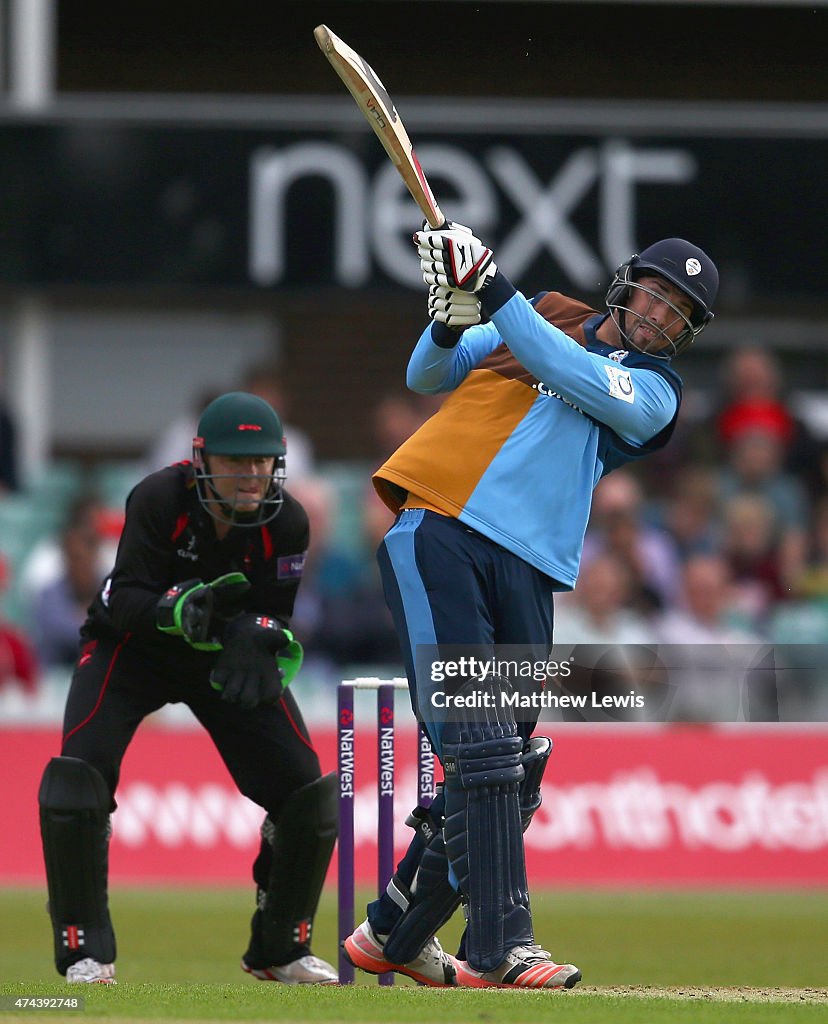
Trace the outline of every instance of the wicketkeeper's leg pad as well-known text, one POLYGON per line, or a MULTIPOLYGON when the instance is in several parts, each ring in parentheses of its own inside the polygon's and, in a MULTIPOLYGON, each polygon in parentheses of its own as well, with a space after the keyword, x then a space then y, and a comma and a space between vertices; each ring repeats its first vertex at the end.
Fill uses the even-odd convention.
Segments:
POLYGON ((249 967, 260 968, 286 964, 310 952, 313 922, 337 836, 338 814, 337 802, 338 780, 334 771, 291 793, 275 823, 268 815, 263 823, 261 851, 254 867, 254 875, 257 885, 257 908, 251 921, 252 933, 250 945, 243 958, 249 967))
POLYGON ((53 926, 55 964, 62 975, 72 963, 87 957, 106 963, 115 962, 116 944, 108 907, 107 886, 108 873, 109 823, 112 797, 102 776, 95 767, 77 757, 55 757, 50 760, 43 774, 39 794, 41 836, 48 884, 49 911, 53 926))
POLYGON ((446 807, 444 833, 448 858, 464 899, 467 918, 466 955, 473 968, 480 971, 491 971, 502 963, 509 949, 534 942, 529 904, 518 790, 525 773, 522 763, 522 743, 510 704, 500 701, 501 692, 510 692, 508 680, 491 678, 466 684, 462 690, 491 693, 491 700, 476 710, 476 720, 462 721, 454 717, 464 710, 453 711, 444 728, 442 749, 445 778, 446 807))

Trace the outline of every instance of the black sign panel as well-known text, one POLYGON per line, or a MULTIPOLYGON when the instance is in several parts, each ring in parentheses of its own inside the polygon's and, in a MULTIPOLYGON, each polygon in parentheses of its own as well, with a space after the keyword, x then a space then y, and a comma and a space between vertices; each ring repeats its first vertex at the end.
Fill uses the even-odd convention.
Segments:
MULTIPOLYGON (((410 236, 422 218, 373 134, 348 128, 335 131, 141 124, 113 119, 64 123, 10 122, 0 125, 0 284, 183 285, 268 289, 314 286, 419 288, 421 283, 410 236)), ((586 134, 514 131, 464 134, 417 130, 417 152, 446 215, 469 225, 494 248, 499 263, 527 292, 542 287, 601 291, 618 261, 660 237, 679 234, 706 248, 723 270, 723 301, 760 296, 769 300, 822 297, 828 277, 824 189, 828 174, 828 137, 790 138, 586 134)))

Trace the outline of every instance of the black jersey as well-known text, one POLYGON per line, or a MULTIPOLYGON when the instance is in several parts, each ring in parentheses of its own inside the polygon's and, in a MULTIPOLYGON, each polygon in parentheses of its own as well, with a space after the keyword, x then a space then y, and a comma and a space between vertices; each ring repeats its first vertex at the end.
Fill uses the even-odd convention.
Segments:
POLYGON ((152 658, 209 669, 217 654, 193 650, 183 639, 162 634, 156 627, 156 603, 172 584, 195 578, 206 582, 231 571, 243 572, 252 585, 241 610, 271 616, 287 627, 302 574, 309 538, 308 518, 303 506, 285 490, 283 504, 277 516, 269 522, 255 527, 233 526, 222 540, 217 539, 214 521, 199 503, 193 467, 186 461, 153 473, 138 483, 127 498, 125 521, 113 568, 93 602, 81 631, 82 641, 114 636, 130 638, 130 646, 141 645, 152 658))

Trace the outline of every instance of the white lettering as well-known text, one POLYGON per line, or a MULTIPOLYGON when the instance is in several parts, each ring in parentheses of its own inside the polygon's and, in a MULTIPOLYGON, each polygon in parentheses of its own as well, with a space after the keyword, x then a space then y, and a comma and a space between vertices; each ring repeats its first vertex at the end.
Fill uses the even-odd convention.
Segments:
POLYGON ((697 166, 695 158, 686 150, 658 148, 636 149, 623 139, 612 139, 603 144, 601 152, 601 194, 599 232, 602 253, 608 266, 614 267, 638 250, 636 195, 636 185, 640 183, 663 185, 680 185, 689 183, 696 176, 697 166))
POLYGON ((379 746, 379 796, 393 796, 394 790, 394 727, 388 726, 380 729, 379 746))
MULTIPOLYGON (((443 202, 451 219, 468 225, 485 241, 497 243, 496 258, 517 280, 537 258, 549 251, 571 283, 590 290, 606 278, 606 268, 613 268, 638 248, 636 196, 642 185, 687 185, 697 176, 697 163, 689 150, 659 147, 637 148, 624 139, 610 139, 597 146, 585 146, 570 153, 547 181, 543 183, 516 148, 500 145, 478 155, 448 144, 423 145, 417 153, 429 176, 451 200, 443 202), (597 190, 598 205, 591 243, 573 223, 574 215, 588 194, 597 190), (501 222, 508 204, 499 198, 499 189, 521 217, 498 243, 507 226, 501 222)), ((310 141, 280 148, 259 146, 251 155, 250 173, 248 270, 252 281, 266 288, 283 279, 287 263, 286 212, 289 191, 302 177, 321 177, 331 184, 335 200, 332 233, 335 282, 346 287, 360 287, 370 278, 372 253, 378 267, 394 282, 413 289, 422 286, 418 260, 410 239, 420 215, 393 165, 383 161, 373 180, 349 146, 310 141)), ((325 247, 326 239, 313 239, 314 246, 325 247)))
POLYGON ((586 848, 604 844, 612 848, 663 849, 677 844, 689 850, 712 849, 732 852, 750 849, 814 851, 828 849, 828 771, 816 771, 812 779, 775 785, 760 773, 750 773, 735 781, 717 781, 694 785, 663 781, 651 768, 641 768, 631 772, 617 773, 605 781, 563 786, 544 784, 544 802, 525 838, 528 845, 539 849, 586 848))
POLYGON ((272 286, 280 281, 285 271, 285 241, 286 201, 290 186, 304 176, 322 176, 330 181, 336 195, 334 243, 336 279, 342 284, 354 287, 362 285, 370 275, 365 234, 366 181, 364 171, 356 158, 345 148, 322 143, 307 143, 280 150, 266 147, 255 150, 251 158, 250 179, 249 273, 254 282, 263 286, 272 286))
MULTIPOLYGON (((828 769, 819 769, 792 782, 773 783, 762 772, 752 771, 728 781, 680 783, 662 779, 654 769, 645 766, 612 773, 605 779, 567 785, 544 781, 542 805, 526 835, 527 846, 546 853, 561 848, 587 849, 602 846, 620 850, 664 850, 676 847, 692 850, 828 852, 828 769)), ((137 780, 119 789, 119 807, 113 819, 113 842, 134 849, 156 844, 170 849, 190 845, 204 850, 227 844, 239 849, 257 848, 263 811, 228 784, 213 783, 198 785, 176 782, 159 785, 137 780)), ((355 845, 364 847, 376 842, 376 781, 368 779, 355 790, 351 760, 350 790, 354 798, 355 845)), ((402 804, 414 806, 418 774, 411 764, 395 779, 402 804)), ((395 840, 402 849, 410 836, 401 816, 395 824, 395 840)))
MULTIPOLYGON (((416 251, 411 243, 412 224, 422 217, 395 167, 386 161, 382 165, 376 177, 370 207, 372 218, 372 247, 377 264, 391 279, 402 285, 419 290, 422 286, 422 277, 416 251)), ((472 227, 478 237, 485 238, 493 232, 497 222, 498 206, 496 190, 477 160, 459 148, 443 145, 426 145, 417 148, 418 157, 431 182, 440 181, 441 190, 451 196, 451 220, 472 227)))
POLYGON ((487 161, 500 185, 524 216, 510 236, 498 247, 497 258, 517 279, 546 246, 579 287, 593 287, 603 274, 601 263, 586 242, 567 218, 595 183, 598 175, 598 157, 594 149, 581 149, 570 155, 558 173, 544 189, 520 155, 511 149, 500 147, 488 154, 487 161))
POLYGON ((354 794, 354 728, 342 728, 339 733, 338 757, 340 769, 339 781, 341 798, 353 798, 354 794))
POLYGON ((644 708, 644 696, 635 693, 635 690, 626 695, 607 694, 600 696, 594 692, 592 694, 592 708, 610 708, 614 707, 621 708, 644 708))

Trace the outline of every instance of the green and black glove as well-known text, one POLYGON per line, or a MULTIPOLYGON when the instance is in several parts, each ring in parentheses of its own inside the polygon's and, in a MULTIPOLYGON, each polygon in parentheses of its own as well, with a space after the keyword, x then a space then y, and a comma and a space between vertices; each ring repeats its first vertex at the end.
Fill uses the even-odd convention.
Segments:
POLYGON ((221 692, 223 700, 238 703, 246 709, 277 702, 300 668, 303 657, 303 648, 290 631, 282 628, 276 620, 266 616, 251 614, 241 617, 227 626, 224 647, 210 675, 210 681, 213 688, 221 692))
POLYGON ((232 572, 223 575, 206 584, 198 578, 175 584, 162 596, 156 607, 156 625, 159 630, 169 635, 182 637, 195 649, 205 651, 217 651, 222 649, 221 634, 225 625, 240 613, 242 601, 250 588, 250 583, 242 572, 232 572))

